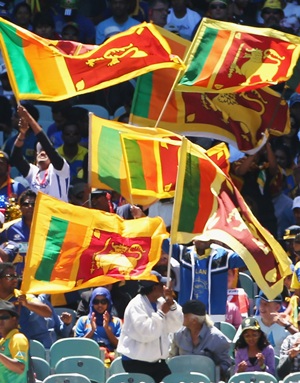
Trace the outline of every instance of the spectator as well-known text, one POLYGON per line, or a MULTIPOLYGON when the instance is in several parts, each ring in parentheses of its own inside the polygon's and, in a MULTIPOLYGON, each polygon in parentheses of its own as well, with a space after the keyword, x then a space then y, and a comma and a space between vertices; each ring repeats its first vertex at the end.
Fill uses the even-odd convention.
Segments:
POLYGON ((83 337, 93 339, 99 344, 99 347, 105 351, 105 359, 113 359, 113 353, 117 346, 121 328, 121 322, 119 318, 112 316, 111 312, 113 304, 110 293, 106 288, 100 287, 93 290, 89 306, 89 314, 86 316, 81 316, 78 320, 75 327, 75 337, 83 337))
POLYGON ((278 376, 282 381, 289 373, 299 372, 300 358, 300 332, 295 333, 295 334, 287 336, 283 341, 280 350, 280 357, 277 369, 278 376))
POLYGON ((274 350, 267 339, 265 334, 262 332, 258 322, 255 318, 245 318, 242 323, 242 331, 235 345, 235 373, 258 371, 265 371, 275 376, 275 359, 274 350))
POLYGON ((41 191, 66 202, 68 201, 68 191, 70 179, 70 172, 68 163, 60 156, 52 146, 48 138, 39 125, 27 111, 23 106, 19 106, 18 111, 20 118, 20 131, 15 142, 12 152, 11 160, 12 162, 29 183, 30 187, 33 191, 41 191), (38 165, 29 164, 27 160, 22 155, 22 149, 26 136, 26 131, 31 128, 38 139, 36 161, 38 165))
POLYGON ((0 196, 4 196, 7 202, 12 198, 17 199, 19 198, 21 194, 26 188, 20 183, 12 179, 10 175, 9 156, 4 151, 0 151, 0 196))
POLYGON ((1 346, 0 351, 0 371, 1 381, 6 383, 11 382, 18 383, 27 382, 27 377, 29 366, 29 343, 26 337, 20 333, 18 327, 19 314, 13 303, 4 300, 0 300, 0 331, 1 337, 0 342, 1 346))
POLYGON ((149 3, 149 11, 148 9, 149 16, 149 20, 154 24, 159 26, 163 28, 167 23, 167 18, 169 11, 169 1, 167 0, 150 0, 149 3))
POLYGON ((298 196, 294 198, 292 208, 295 220, 295 225, 300 225, 300 196, 298 196))
POLYGON ((38 35, 42 37, 47 39, 56 40, 60 39, 60 36, 55 29, 55 25, 53 17, 50 14, 41 12, 37 12, 34 17, 33 20, 33 32, 38 35))
POLYGON ((78 144, 81 139, 79 126, 74 122, 66 122, 62 128, 62 137, 64 144, 56 149, 58 154, 62 156, 68 163, 70 167, 70 174, 71 180, 77 176, 79 171, 83 168, 83 162, 88 153, 88 149, 78 144))
POLYGON ((128 13, 129 10, 127 1, 123 0, 110 0, 110 4, 112 15, 113 16, 99 23, 96 28, 96 44, 101 44, 108 38, 118 33, 123 32, 135 25, 137 25, 140 23, 138 21, 130 17, 128 13))
POLYGON ((122 354, 122 363, 126 372, 132 372, 145 373, 149 375, 158 383, 162 381, 165 376, 170 374, 171 372, 165 361, 168 356, 169 338, 169 334, 179 329, 182 324, 182 312, 180 308, 173 299, 173 291, 163 284, 167 282, 166 278, 157 275, 157 282, 151 281, 141 281, 141 286, 140 293, 131 300, 125 310, 124 323, 122 329, 117 351, 122 354))
POLYGON ((229 355, 230 343, 229 339, 219 330, 214 326, 206 311, 206 307, 204 303, 198 300, 189 300, 181 307, 184 315, 183 328, 173 334, 172 338, 172 342, 169 354, 170 357, 181 355, 205 355, 213 359, 216 365, 219 365, 221 370, 221 380, 225 380, 231 365, 231 360, 229 355))
POLYGON ((20 330, 28 339, 34 339, 43 342, 45 336, 48 337, 48 331, 45 319, 46 318, 52 315, 51 310, 47 305, 41 302, 32 294, 22 294, 20 290, 16 289, 18 282, 18 276, 15 271, 14 265, 11 263, 4 263, 0 263, 0 300, 7 300, 13 303, 17 307, 20 316, 19 320, 20 330))
POLYGON ((25 259, 27 252, 31 226, 36 198, 36 193, 29 189, 23 192, 20 198, 20 209, 23 217, 16 221, 12 221, 10 225, 6 225, 6 227, 1 231, 0 236, 0 243, 3 247, 4 252, 7 256, 6 261, 14 263, 17 272, 20 277, 21 275, 22 277, 25 263, 25 259))
POLYGON ((32 12, 31 8, 29 4, 25 2, 19 2, 15 7, 13 11, 12 17, 12 21, 17 25, 30 31, 32 31, 32 12))
POLYGON ((207 16, 213 19, 223 21, 228 21, 229 17, 228 0, 210 0, 209 3, 208 9, 207 16))
POLYGON ((200 15, 196 12, 187 7, 188 0, 171 0, 172 7, 171 7, 168 15, 167 20, 168 25, 174 25, 178 29, 180 36, 188 40, 191 40, 192 34, 195 27, 200 21, 201 19, 200 15))
POLYGON ((80 34, 78 26, 75 22, 67 22, 62 29, 61 36, 62 36, 62 40, 73 41, 79 42, 80 40, 80 34))

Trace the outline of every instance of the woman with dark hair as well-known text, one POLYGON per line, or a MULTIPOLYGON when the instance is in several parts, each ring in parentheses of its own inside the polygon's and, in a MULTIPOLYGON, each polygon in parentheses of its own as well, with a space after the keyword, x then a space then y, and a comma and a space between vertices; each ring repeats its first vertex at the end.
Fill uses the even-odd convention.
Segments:
POLYGON ((242 331, 235 345, 235 373, 258 371, 263 371, 275 375, 275 357, 274 350, 267 339, 265 333, 262 331, 258 322, 255 318, 250 317, 243 320, 241 327, 242 331))

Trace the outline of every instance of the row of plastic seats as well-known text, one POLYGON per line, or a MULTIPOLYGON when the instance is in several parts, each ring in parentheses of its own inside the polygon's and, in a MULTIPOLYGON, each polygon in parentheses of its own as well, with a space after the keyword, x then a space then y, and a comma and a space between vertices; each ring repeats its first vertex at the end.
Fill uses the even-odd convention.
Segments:
MULTIPOLYGON (((112 116, 111 117, 108 111, 105 107, 99 105, 89 104, 79 104, 77 105, 73 105, 76 106, 81 107, 86 109, 90 112, 94 113, 97 116, 106 119, 112 119, 112 120, 116 119, 120 116, 125 113, 125 108, 122 106, 117 109, 116 110, 112 116)), ((52 111, 50 106, 41 104, 34 104, 34 106, 38 109, 40 117, 39 119, 39 123, 45 131, 46 131, 49 126, 54 122, 52 114, 52 111)))

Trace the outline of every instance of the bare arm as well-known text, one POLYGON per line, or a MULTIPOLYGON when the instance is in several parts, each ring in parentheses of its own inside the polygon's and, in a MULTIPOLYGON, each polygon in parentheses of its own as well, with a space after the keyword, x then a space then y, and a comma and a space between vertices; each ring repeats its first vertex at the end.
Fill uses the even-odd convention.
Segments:
POLYGON ((18 298, 18 302, 25 307, 39 315, 43 317, 50 317, 52 316, 52 312, 50 307, 47 305, 39 301, 28 301, 26 297, 26 295, 20 295, 18 298))
POLYGON ((9 370, 15 373, 20 374, 23 372, 24 372, 25 366, 24 364, 20 362, 16 359, 11 358, 3 354, 0 354, 0 363, 4 366, 9 370))

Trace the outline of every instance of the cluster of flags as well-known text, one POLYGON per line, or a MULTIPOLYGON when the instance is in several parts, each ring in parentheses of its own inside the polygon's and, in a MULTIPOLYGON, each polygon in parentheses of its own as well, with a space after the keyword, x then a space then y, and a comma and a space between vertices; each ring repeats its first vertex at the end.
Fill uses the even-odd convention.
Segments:
MULTIPOLYGON (((300 55, 300 38, 269 29, 260 29, 207 19, 203 20, 192 43, 150 24, 143 23, 113 37, 100 46, 85 45, 69 41, 56 41, 44 39, 5 20, 0 18, 0 45, 16 99, 48 100, 55 101, 107 87, 139 76, 132 107, 129 126, 90 115, 89 170, 90 187, 114 189, 132 203, 147 205, 161 198, 175 197, 170 243, 188 243, 197 235, 204 232, 213 240, 219 240, 240 254, 260 288, 271 298, 281 292, 283 278, 290 273, 290 262, 281 246, 259 223, 254 217, 228 175, 228 149, 223 145, 207 152, 181 135, 187 133, 215 138, 231 143, 244 152, 254 153, 265 143, 269 134, 280 135, 289 133, 289 117, 287 103, 268 86, 293 80, 293 72, 300 55)), ((83 208, 65 204, 44 195, 38 195, 25 269, 22 290, 37 293, 44 291, 62 292, 129 279, 151 278, 150 271, 159 258, 161 243, 167 234, 160 218, 125 221, 109 213, 92 212, 87 215, 83 208)))

